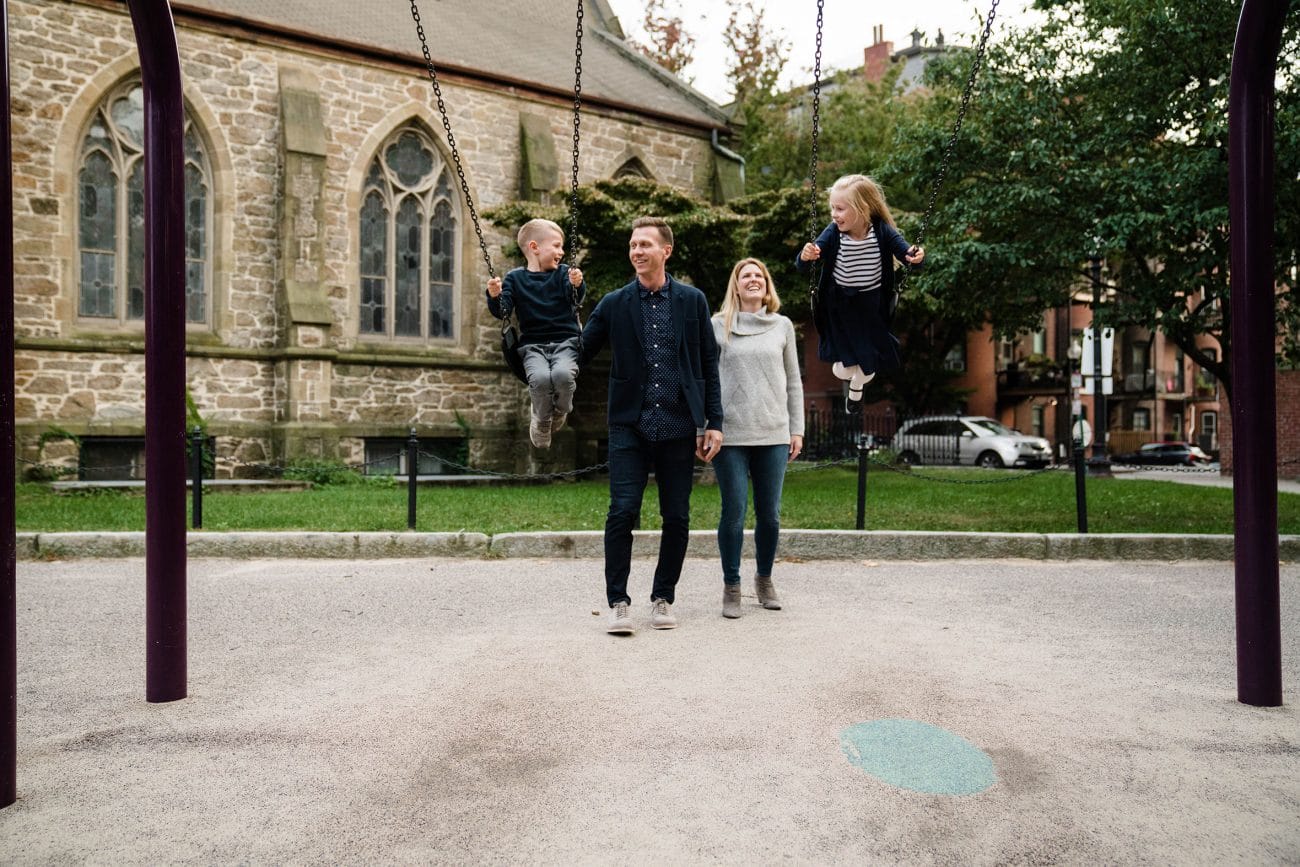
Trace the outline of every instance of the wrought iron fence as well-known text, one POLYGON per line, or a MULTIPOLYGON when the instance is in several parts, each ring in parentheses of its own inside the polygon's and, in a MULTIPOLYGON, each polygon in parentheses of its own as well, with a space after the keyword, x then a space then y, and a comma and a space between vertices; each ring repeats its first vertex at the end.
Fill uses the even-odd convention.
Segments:
POLYGON ((865 435, 867 450, 872 451, 887 447, 897 428, 898 420, 892 412, 864 412, 860 414, 850 415, 837 408, 832 410, 812 408, 805 411, 805 435, 803 456, 810 461, 832 461, 857 455, 860 436, 865 435))

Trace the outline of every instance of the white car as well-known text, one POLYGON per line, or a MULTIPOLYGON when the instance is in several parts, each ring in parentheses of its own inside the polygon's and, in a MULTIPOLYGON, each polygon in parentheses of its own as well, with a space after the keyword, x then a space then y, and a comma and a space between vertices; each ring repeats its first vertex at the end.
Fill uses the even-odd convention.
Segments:
POLYGON ((952 464, 971 465, 989 468, 1014 467, 1040 468, 1049 464, 1052 458, 1050 444, 1043 438, 1021 434, 990 418, 971 416, 933 416, 914 419, 903 424, 891 442, 899 462, 909 464, 952 464))

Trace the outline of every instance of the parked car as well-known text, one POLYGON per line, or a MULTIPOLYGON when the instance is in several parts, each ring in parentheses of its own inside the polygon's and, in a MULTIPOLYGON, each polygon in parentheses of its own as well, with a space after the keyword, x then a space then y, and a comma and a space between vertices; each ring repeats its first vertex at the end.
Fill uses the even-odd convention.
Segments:
POLYGON ((1195 466, 1211 463, 1212 458, 1196 445, 1185 442, 1151 442, 1142 445, 1138 451, 1115 456, 1111 459, 1114 463, 1137 465, 1162 465, 1195 466))
POLYGON ((973 465, 989 468, 1010 467, 1040 468, 1049 464, 1052 456, 1049 443, 1044 438, 1025 435, 990 418, 971 416, 933 416, 910 420, 900 427, 891 444, 900 462, 910 464, 950 464, 973 465))

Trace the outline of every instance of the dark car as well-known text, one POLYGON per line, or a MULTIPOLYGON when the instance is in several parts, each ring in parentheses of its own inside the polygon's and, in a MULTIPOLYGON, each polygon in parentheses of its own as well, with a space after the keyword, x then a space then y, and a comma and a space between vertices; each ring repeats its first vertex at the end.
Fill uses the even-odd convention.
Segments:
POLYGON ((1197 446, 1184 442, 1152 442, 1142 445, 1138 451, 1119 455, 1112 458, 1115 463, 1137 465, 1196 466, 1210 463, 1213 459, 1197 446))

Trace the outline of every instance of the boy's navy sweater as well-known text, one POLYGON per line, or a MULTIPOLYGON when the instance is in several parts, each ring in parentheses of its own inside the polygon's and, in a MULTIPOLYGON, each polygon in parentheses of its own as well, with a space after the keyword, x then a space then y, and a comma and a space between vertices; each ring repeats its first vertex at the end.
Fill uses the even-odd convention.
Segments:
POLYGON ((519 320, 520 344, 557 343, 580 335, 581 331, 573 307, 573 294, 576 290, 579 304, 585 296, 585 283, 575 289, 569 283, 569 265, 561 264, 553 271, 530 271, 525 268, 515 268, 505 275, 500 296, 496 298, 488 297, 488 309, 497 319, 507 319, 513 310, 519 320))

